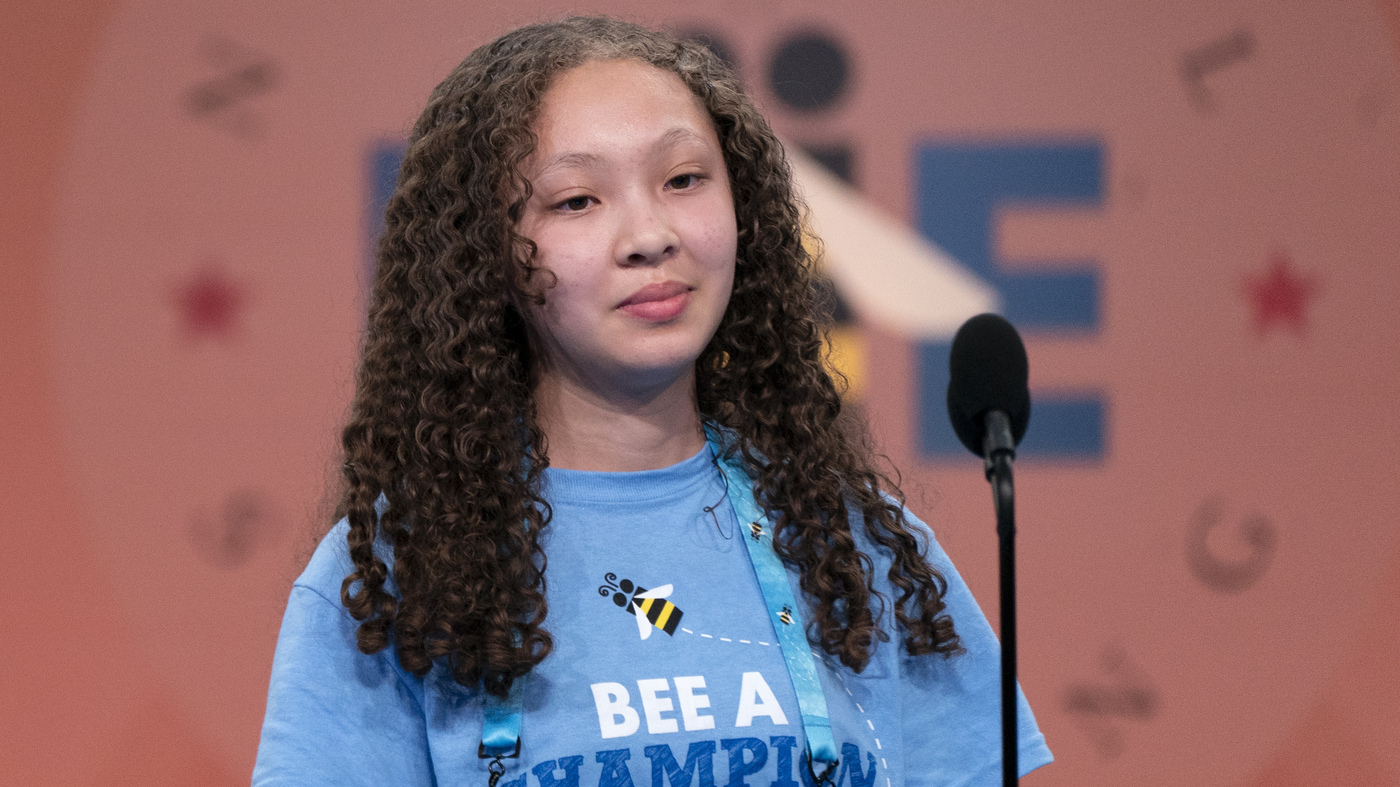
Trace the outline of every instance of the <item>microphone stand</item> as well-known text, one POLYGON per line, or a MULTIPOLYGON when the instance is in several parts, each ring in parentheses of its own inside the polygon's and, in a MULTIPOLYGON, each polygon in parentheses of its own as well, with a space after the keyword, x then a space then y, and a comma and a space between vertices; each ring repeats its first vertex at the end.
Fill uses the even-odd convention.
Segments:
POLYGON ((1012 465, 1015 455, 1015 446, 1009 417, 1001 410, 991 410, 985 416, 985 432, 983 441, 986 477, 992 486, 999 538, 1002 732, 1003 756, 1003 787, 1014 787, 1019 784, 1016 677, 1017 671, 1015 579, 1015 545, 1014 487, 1012 465))

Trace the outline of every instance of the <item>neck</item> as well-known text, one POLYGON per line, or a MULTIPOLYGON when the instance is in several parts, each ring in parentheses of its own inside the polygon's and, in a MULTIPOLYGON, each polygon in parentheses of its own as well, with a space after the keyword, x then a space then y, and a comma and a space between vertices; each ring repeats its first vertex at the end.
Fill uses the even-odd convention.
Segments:
POLYGON ((694 369, 690 368, 679 378, 663 386, 640 391, 598 391, 565 376, 542 373, 535 390, 540 424, 547 438, 550 466, 566 469, 598 471, 638 471, 664 468, 690 458, 703 447, 705 439, 694 391, 694 369))

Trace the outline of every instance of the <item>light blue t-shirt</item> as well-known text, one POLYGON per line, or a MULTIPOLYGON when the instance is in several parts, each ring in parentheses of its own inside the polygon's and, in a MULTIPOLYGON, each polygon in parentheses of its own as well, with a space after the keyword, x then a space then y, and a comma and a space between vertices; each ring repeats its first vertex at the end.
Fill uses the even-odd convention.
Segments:
MULTIPOLYGON (((547 469, 544 490, 555 515, 544 536, 553 653, 526 677, 520 756, 508 764, 498 787, 814 787, 801 758, 804 740, 796 697, 719 472, 708 447, 684 462, 659 470, 626 474, 547 469)), ((329 532, 292 590, 277 647, 253 785, 382 784, 487 786, 487 760, 477 757, 484 719, 480 691, 457 685, 441 664, 420 679, 402 670, 392 647, 370 656, 355 648, 356 623, 338 601, 341 582, 351 571, 343 521, 329 532)), ((841 765, 832 787, 900 787, 904 785, 1000 785, 999 649, 994 635, 962 580, 929 533, 927 557, 949 582, 946 603, 968 653, 959 657, 907 656, 896 635, 878 645, 867 668, 858 675, 814 647, 841 765)), ((1019 697, 1020 765, 1023 774, 1052 760, 1024 697, 1019 697)), ((886 575, 889 556, 871 546, 857 527, 857 542, 876 564, 875 588, 894 599, 886 575)), ((892 632, 888 608, 881 626, 892 632)))

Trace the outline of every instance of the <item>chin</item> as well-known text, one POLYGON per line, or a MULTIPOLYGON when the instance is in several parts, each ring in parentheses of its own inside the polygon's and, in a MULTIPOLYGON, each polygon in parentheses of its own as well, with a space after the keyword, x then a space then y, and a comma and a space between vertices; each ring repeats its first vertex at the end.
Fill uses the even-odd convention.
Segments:
POLYGON ((634 378, 647 380, 653 383, 669 383, 689 373, 694 367, 695 362, 703 349, 703 345, 699 348, 688 348, 684 351, 640 353, 618 364, 623 374, 634 378))

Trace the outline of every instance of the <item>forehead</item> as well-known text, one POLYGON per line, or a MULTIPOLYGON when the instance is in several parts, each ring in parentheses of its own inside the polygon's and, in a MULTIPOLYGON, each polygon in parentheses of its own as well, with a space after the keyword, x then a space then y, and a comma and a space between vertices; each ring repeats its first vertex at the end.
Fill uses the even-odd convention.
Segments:
POLYGON ((543 168, 552 158, 573 153, 627 155, 627 149, 664 142, 676 144, 694 143, 719 145, 713 122, 700 100, 676 74, 631 59, 587 62, 559 75, 544 95, 534 128, 539 140, 533 164, 543 168))

